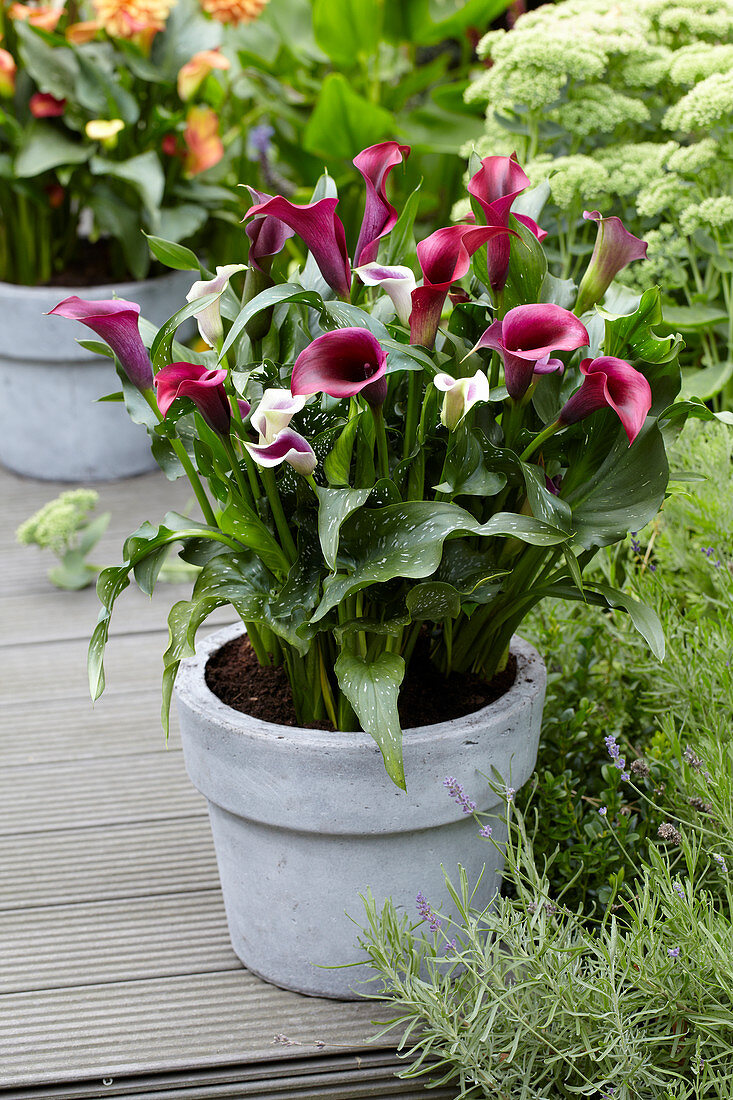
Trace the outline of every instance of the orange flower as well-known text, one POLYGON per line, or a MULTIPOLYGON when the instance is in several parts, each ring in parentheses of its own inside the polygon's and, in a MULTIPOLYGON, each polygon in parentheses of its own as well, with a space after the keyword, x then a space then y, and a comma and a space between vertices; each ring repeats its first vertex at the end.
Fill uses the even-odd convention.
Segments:
POLYGON ((252 22, 262 14, 268 0, 201 0, 201 8, 215 20, 225 24, 236 24, 252 22))
POLYGON ((220 54, 218 49, 201 51, 195 54, 179 71, 177 81, 178 94, 184 102, 190 100, 196 93, 207 76, 215 69, 226 71, 231 67, 228 59, 220 54))
POLYGON ((44 6, 34 7, 30 5, 17 2, 10 5, 8 14, 11 19, 28 22, 32 25, 49 32, 54 31, 59 20, 63 13, 63 9, 44 6))
POLYGON ((112 37, 130 39, 142 34, 144 39, 158 31, 163 30, 167 19, 176 0, 94 0, 94 9, 103 28, 112 37))
POLYGON ((194 176, 212 167, 220 161, 224 154, 224 148, 219 133, 219 119, 214 111, 207 107, 194 106, 189 109, 183 137, 187 151, 184 162, 185 173, 189 176, 194 176))
POLYGON ((77 22, 68 26, 65 33, 66 39, 71 43, 75 45, 82 45, 92 40, 102 28, 102 23, 98 20, 91 20, 89 21, 77 22))
POLYGON ((10 98, 14 93, 17 67, 15 61, 10 53, 4 49, 0 49, 0 96, 10 98))

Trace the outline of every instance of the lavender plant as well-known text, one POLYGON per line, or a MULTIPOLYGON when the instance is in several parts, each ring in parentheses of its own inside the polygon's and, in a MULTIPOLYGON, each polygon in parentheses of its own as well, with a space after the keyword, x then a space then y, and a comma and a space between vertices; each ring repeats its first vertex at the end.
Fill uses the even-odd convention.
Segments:
POLYGON ((583 211, 598 207, 620 215, 633 232, 643 231, 649 245, 649 262, 629 268, 620 278, 637 292, 663 280, 666 319, 686 335, 684 392, 707 398, 721 391, 733 374, 733 321, 731 271, 733 260, 733 211, 731 161, 733 150, 733 3, 729 0, 683 0, 671 6, 663 0, 565 0, 519 17, 512 32, 492 31, 482 39, 478 52, 493 63, 466 92, 470 102, 487 101, 486 134, 477 147, 481 153, 518 151, 534 184, 546 181, 556 209, 545 216, 553 272, 560 277, 578 279, 593 238, 592 226, 583 221, 583 211))
MULTIPOLYGON (((366 188, 364 216, 351 263, 333 182, 325 176, 307 206, 257 193, 246 222, 250 244, 242 305, 231 287, 244 265, 202 270, 183 307, 144 347, 134 303, 65 300, 52 313, 81 321, 103 339, 116 357, 129 410, 150 431, 154 453, 171 477, 187 474, 201 507, 203 522, 170 513, 160 525, 146 523, 125 542, 123 565, 103 571, 97 588, 104 607, 89 650, 90 684, 95 698, 104 689, 103 656, 113 604, 132 577, 150 593, 164 559, 177 542, 183 558, 203 566, 191 599, 172 608, 164 677, 164 716, 179 662, 192 652, 197 629, 215 607, 231 602, 245 623, 259 662, 282 664, 288 674, 298 719, 305 726, 326 719, 342 731, 360 727, 376 738, 392 780, 404 786, 397 699, 419 635, 427 630, 437 674, 474 671, 489 679, 506 665, 511 637, 532 607, 548 596, 625 609, 657 655, 664 650, 656 616, 613 586, 582 576, 596 552, 650 521, 664 498, 668 477, 665 436, 689 415, 713 416, 702 403, 672 403, 679 389, 678 337, 655 334, 661 319, 659 290, 650 288, 621 315, 592 309, 621 266, 637 256, 640 242, 615 219, 599 219, 598 245, 581 284, 583 318, 568 310, 566 288, 549 276, 539 228, 529 212, 510 213, 527 180, 514 158, 490 157, 475 163, 469 189, 474 206, 472 221, 442 228, 414 246, 415 196, 399 214, 385 195, 388 177, 410 152, 396 142, 383 142, 354 158, 366 188), (173 342, 177 326, 193 315, 209 351, 194 356, 173 342), (284 249, 295 234, 308 247, 308 261, 298 271, 284 249)), ((200 271, 194 254, 170 244, 171 262, 200 271)))

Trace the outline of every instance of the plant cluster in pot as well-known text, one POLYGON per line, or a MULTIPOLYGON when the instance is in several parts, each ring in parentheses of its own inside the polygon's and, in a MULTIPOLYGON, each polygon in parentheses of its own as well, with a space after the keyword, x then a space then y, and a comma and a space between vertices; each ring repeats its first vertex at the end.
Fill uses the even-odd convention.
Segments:
MULTIPOLYGON (((411 911, 419 891, 450 908, 442 874, 463 863, 488 904, 500 881, 506 802, 533 771, 545 683, 543 661, 516 633, 529 610, 547 596, 625 610, 659 656, 664 642, 654 612, 583 572, 597 550, 645 526, 663 502, 669 478, 664 440, 688 415, 712 416, 702 403, 672 403, 679 388, 678 337, 654 334, 661 317, 658 290, 648 290, 624 316, 596 307, 618 270, 640 247, 616 218, 599 221, 599 244, 582 282, 583 317, 569 311, 578 289, 548 277, 537 218, 544 193, 521 196, 527 180, 514 158, 490 157, 472 166, 473 221, 441 228, 414 247, 415 196, 399 215, 386 196, 387 176, 410 151, 386 141, 354 159, 366 186, 365 213, 352 269, 332 179, 324 178, 307 206, 260 194, 248 214, 249 257, 243 306, 227 284, 229 268, 197 285, 190 305, 159 330, 141 394, 157 423, 151 431, 182 457, 203 513, 199 521, 170 512, 159 526, 148 522, 126 540, 123 563, 101 573, 98 588, 103 607, 89 648, 90 685, 95 699, 103 689, 103 655, 114 602, 131 580, 150 593, 164 557, 177 545, 182 558, 201 567, 190 599, 173 606, 164 665, 164 723, 175 684, 188 774, 209 803, 232 942, 243 963, 270 982, 308 993, 350 998, 363 971, 352 921, 367 890, 411 911), (216 671, 239 662, 261 668, 241 690, 249 698, 280 675, 292 699, 291 717, 274 723, 248 699, 243 713, 212 692, 216 671), (172 343, 176 325, 193 310, 210 351, 181 362, 172 343), (214 608, 230 604, 243 622, 194 646, 197 630, 214 608), (481 707, 460 698, 462 685, 491 681, 499 673, 511 684, 499 699, 481 707), (435 708, 417 720, 408 707, 412 682, 435 708), (463 704, 447 715, 439 704, 449 695, 463 704)), ((116 348, 124 370, 132 340, 116 348)), ((170 258, 183 265, 187 254, 171 245, 170 258)))
POLYGON ((66 7, 11 3, 5 11, 0 59, 0 144, 1 152, 0 307, 5 325, 0 357, 0 461, 16 472, 40 478, 97 480, 137 473, 153 466, 145 434, 131 422, 117 402, 98 403, 112 388, 108 366, 54 321, 43 317, 60 298, 79 293, 88 300, 133 299, 156 328, 172 314, 191 283, 188 274, 152 265, 145 234, 197 244, 211 235, 215 220, 237 210, 230 192, 215 184, 226 166, 215 107, 224 95, 223 77, 230 64, 218 49, 222 28, 206 16, 207 0, 159 3, 94 1, 66 7), (29 392, 36 412, 49 427, 41 436, 26 431, 29 392))

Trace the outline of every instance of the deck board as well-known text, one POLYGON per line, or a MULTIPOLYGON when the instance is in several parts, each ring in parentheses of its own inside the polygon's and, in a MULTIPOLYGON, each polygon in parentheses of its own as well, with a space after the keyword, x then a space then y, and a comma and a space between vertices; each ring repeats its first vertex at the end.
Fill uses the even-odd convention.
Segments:
MULTIPOLYGON (((398 1058, 385 1039, 369 1044, 385 1008, 372 1002, 344 1003, 300 996, 264 983, 243 968, 230 948, 205 804, 186 777, 175 719, 167 748, 160 728, 160 678, 169 604, 189 594, 186 585, 162 584, 151 601, 132 587, 121 596, 111 632, 105 696, 92 708, 86 683, 85 662, 88 635, 98 613, 95 591, 58 592, 45 579, 51 557, 14 543, 14 527, 65 486, 26 480, 0 470, 0 501, 5 522, 0 533, 0 659, 3 668, 0 706, 0 1090, 3 1100, 69 1100, 110 1095, 154 1100, 221 1097, 284 1100, 295 1098, 418 1097, 422 1086, 394 1078, 398 1058)), ((183 510, 191 497, 183 483, 171 485, 156 474, 96 487, 113 520, 93 559, 116 564, 124 537, 145 519, 158 520, 169 507, 183 510)), ((221 609, 211 623, 232 622, 231 612, 221 609)))

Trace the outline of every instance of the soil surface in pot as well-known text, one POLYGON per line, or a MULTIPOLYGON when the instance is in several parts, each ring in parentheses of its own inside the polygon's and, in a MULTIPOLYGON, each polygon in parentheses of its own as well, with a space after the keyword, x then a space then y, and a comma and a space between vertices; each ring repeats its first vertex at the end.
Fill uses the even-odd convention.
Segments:
MULTIPOLYGON (((100 286, 116 282, 126 282, 135 281, 133 276, 127 273, 119 279, 114 275, 115 261, 109 241, 104 239, 93 242, 83 238, 78 240, 74 256, 68 267, 62 271, 53 273, 45 286, 53 286, 79 288, 100 286)), ((167 271, 162 265, 153 264, 147 278, 152 278, 167 271)))
MULTIPOLYGON (((404 729, 438 723, 464 716, 482 708, 499 698, 512 687, 516 675, 516 660, 511 654, 506 669, 487 683, 474 674, 453 673, 445 680, 429 659, 429 639, 421 636, 416 646, 399 697, 400 720, 404 729)), ((298 726, 289 683, 282 667, 262 668, 245 634, 227 643, 212 656, 207 663, 205 675, 207 686, 222 702, 236 710, 268 722, 294 727, 298 726)), ((333 730, 331 722, 315 723, 314 728, 333 730)))

